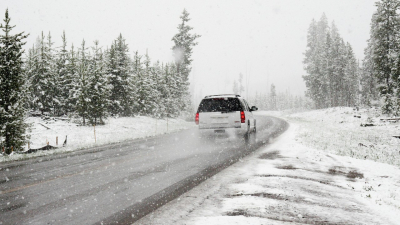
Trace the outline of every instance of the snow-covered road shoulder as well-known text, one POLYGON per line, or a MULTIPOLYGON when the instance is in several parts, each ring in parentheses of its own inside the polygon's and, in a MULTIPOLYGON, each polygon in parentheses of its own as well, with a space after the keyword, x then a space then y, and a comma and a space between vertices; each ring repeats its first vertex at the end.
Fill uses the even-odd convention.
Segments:
POLYGON ((303 145, 296 140, 300 127, 296 124, 291 124, 289 130, 268 146, 228 168, 155 212, 138 221, 138 224, 282 224, 290 223, 325 224, 397 224, 400 219, 399 191, 400 187, 400 169, 394 166, 381 163, 330 154, 303 145))
MULTIPOLYGON (((66 152, 113 143, 142 138, 150 137, 178 131, 178 130, 187 129, 195 126, 194 122, 187 122, 181 119, 159 119, 143 116, 131 117, 110 118, 105 121, 106 125, 96 126, 81 126, 68 120, 54 119, 43 120, 39 117, 29 117, 27 121, 31 125, 31 131, 27 134, 31 136, 30 140, 29 147, 33 149, 42 147, 48 144, 52 146, 58 147, 58 149, 44 151, 40 151, 30 154, 12 154, 8 156, 0 155, 0 162, 28 159, 29 158, 66 152), (64 140, 67 139, 67 144, 63 147, 64 140)), ((28 144, 26 144, 25 149, 28 150, 28 144)))

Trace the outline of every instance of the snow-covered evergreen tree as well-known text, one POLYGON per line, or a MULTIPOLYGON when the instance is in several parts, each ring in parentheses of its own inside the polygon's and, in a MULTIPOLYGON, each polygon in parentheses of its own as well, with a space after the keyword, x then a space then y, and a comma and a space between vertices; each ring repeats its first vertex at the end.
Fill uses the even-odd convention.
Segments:
POLYGON ((179 111, 187 111, 191 105, 190 101, 189 86, 188 78, 191 71, 191 64, 193 60, 192 58, 193 47, 197 45, 196 39, 200 37, 200 35, 191 33, 192 27, 187 24, 190 20, 188 12, 184 9, 181 16, 180 15, 181 22, 178 26, 178 32, 172 39, 174 45, 172 48, 175 61, 176 74, 175 78, 178 89, 181 89, 176 93, 181 93, 177 97, 182 100, 180 102, 184 103, 179 111))
POLYGON ((56 61, 56 71, 58 79, 55 85, 56 85, 58 94, 57 93, 57 98, 59 105, 58 115, 67 114, 68 110, 67 104, 69 96, 69 92, 71 85, 72 81, 68 76, 68 70, 67 66, 68 62, 68 57, 67 42, 66 38, 65 31, 64 31, 61 37, 62 39, 62 45, 58 51, 57 50, 56 61))
POLYGON ((372 55, 372 45, 371 40, 368 40, 368 45, 366 49, 364 51, 364 58, 362 62, 362 68, 360 81, 361 89, 361 104, 368 106, 372 106, 372 102, 377 100, 379 99, 379 95, 377 87, 378 87, 377 79, 374 73, 374 69, 372 55))
POLYGON ((35 68, 33 73, 31 90, 33 97, 34 110, 39 110, 43 113, 44 112, 49 112, 52 105, 52 99, 51 88, 52 90, 51 81, 52 65, 50 53, 50 49, 48 48, 48 44, 46 44, 45 39, 43 32, 42 31, 41 37, 39 37, 37 45, 37 49, 34 61, 35 68))
POLYGON ((270 102, 270 109, 273 110, 277 110, 277 99, 276 88, 274 84, 271 84, 270 92, 269 96, 270 102))
POLYGON ((327 73, 328 78, 329 96, 328 95, 329 103, 323 106, 325 107, 335 107, 340 105, 341 93, 341 89, 343 81, 342 82, 343 76, 343 58, 342 56, 343 52, 342 39, 339 34, 338 30, 334 22, 333 22, 331 26, 331 31, 327 34, 326 51, 325 60, 327 61, 328 67, 328 75, 327 73))
POLYGON ((157 118, 162 118, 166 117, 169 98, 168 100, 169 92, 167 87, 166 78, 165 74, 166 75, 168 68, 168 64, 161 64, 161 66, 155 71, 158 71, 157 87, 157 91, 159 96, 158 107, 155 116, 157 118))
POLYGON ((166 117, 175 117, 179 115, 182 110, 182 108, 185 103, 181 103, 182 97, 181 89, 178 87, 177 83, 181 82, 180 77, 181 76, 177 76, 176 67, 175 63, 170 64, 168 63, 161 67, 161 72, 158 83, 159 95, 161 96, 159 108, 158 113, 159 117, 163 118, 166 117))
POLYGON ((318 51, 319 51, 318 38, 317 32, 318 32, 317 26, 317 22, 313 19, 308 30, 307 41, 307 48, 305 54, 305 58, 303 62, 305 66, 305 70, 307 73, 307 75, 304 75, 303 78, 306 84, 307 90, 307 94, 310 98, 314 100, 317 108, 323 108, 323 100, 322 102, 323 97, 320 88, 322 84, 319 77, 320 71, 318 60, 319 56, 318 51))
POLYGON ((87 52, 87 49, 85 45, 85 41, 83 40, 81 45, 81 49, 79 51, 79 55, 77 67, 77 72, 78 76, 74 88, 74 93, 73 97, 76 102, 76 111, 82 119, 82 124, 86 126, 86 120, 89 116, 89 105, 91 100, 89 92, 90 88, 90 80, 89 63, 90 57, 87 52))
POLYGON ((359 66, 355 57, 354 58, 354 53, 350 44, 348 42, 345 47, 346 51, 346 65, 344 69, 344 77, 343 81, 345 93, 344 91, 343 101, 344 99, 343 105, 348 106, 352 106, 359 105, 359 101, 358 97, 359 93, 359 83, 360 79, 359 74, 359 66))
POLYGON ((398 12, 400 6, 400 2, 397 0, 383 0, 376 3, 377 9, 372 18, 371 24, 370 39, 371 57, 374 73, 377 79, 379 86, 378 86, 381 97, 382 96, 384 104, 382 109, 384 113, 391 113, 395 111, 398 96, 396 83, 400 74, 400 63, 399 58, 400 54, 399 50, 400 44, 400 37, 399 33, 400 27, 400 18, 398 12))
POLYGON ((197 45, 196 39, 200 37, 200 35, 194 34, 189 33, 193 28, 187 24, 190 20, 188 12, 184 9, 181 16, 180 15, 181 22, 178 26, 178 32, 172 39, 174 45, 172 49, 174 54, 177 72, 182 75, 183 79, 187 82, 191 67, 190 67, 192 60, 191 55, 192 57, 192 51, 193 47, 197 45))
POLYGON ((50 31, 47 37, 47 50, 49 67, 48 74, 48 85, 47 83, 48 90, 46 91, 49 96, 50 108, 51 112, 54 116, 58 116, 60 113, 61 107, 60 109, 61 104, 60 97, 61 97, 60 93, 61 89, 60 84, 59 70, 58 72, 56 57, 54 52, 53 45, 54 44, 52 41, 50 31))
POLYGON ((4 24, 0 24, 0 28, 3 32, 0 36, 0 136, 1 146, 6 148, 6 153, 10 153, 12 149, 17 150, 21 150, 26 140, 25 131, 27 127, 25 120, 25 110, 24 105, 26 90, 24 90, 25 77, 21 67, 23 63, 22 58, 23 51, 22 46, 26 43, 22 41, 28 36, 23 33, 11 34, 12 29, 15 27, 10 24, 10 18, 8 13, 8 9, 6 9, 4 21, 3 19, 4 24))
POLYGON ((345 106, 343 98, 344 92, 344 70, 346 66, 346 50, 345 45, 343 39, 339 35, 337 31, 332 33, 332 37, 333 37, 331 49, 332 54, 331 54, 330 58, 332 62, 332 79, 331 77, 332 83, 328 85, 330 85, 332 91, 331 106, 335 107, 338 106, 345 106))
POLYGON ((123 38, 121 33, 118 38, 114 41, 111 47, 107 53, 106 72, 109 78, 109 82, 111 90, 110 97, 110 101, 109 111, 114 115, 129 116, 133 115, 133 100, 134 92, 132 72, 131 65, 131 61, 128 54, 129 50, 124 38, 123 38))
POLYGON ((316 40, 317 38, 315 57, 316 55, 315 62, 317 69, 316 78, 318 81, 317 91, 318 93, 317 97, 318 101, 318 105, 323 108, 329 107, 329 99, 330 95, 329 88, 329 79, 328 74, 329 76, 328 69, 329 69, 327 61, 327 52, 326 54, 327 48, 327 36, 329 32, 328 20, 325 14, 323 14, 317 24, 317 31, 316 36, 317 34, 316 40))
POLYGON ((99 41, 94 41, 95 46, 93 48, 93 56, 89 60, 89 69, 88 67, 89 74, 89 88, 88 93, 90 100, 88 107, 88 117, 91 124, 95 125, 100 124, 104 124, 103 118, 104 120, 106 117, 108 108, 109 88, 104 66, 103 54, 99 46, 99 41))
POLYGON ((63 81, 64 87, 64 91, 66 92, 62 93, 68 98, 66 99, 64 109, 66 114, 68 114, 72 113, 76 111, 77 98, 75 96, 75 90, 77 89, 76 84, 77 86, 79 78, 78 71, 78 56, 79 54, 75 51, 73 43, 71 46, 71 50, 69 52, 67 56, 66 68, 66 72, 65 77, 63 81))
POLYGON ((151 79, 153 82, 153 87, 152 98, 155 105, 155 106, 152 110, 151 115, 156 118, 161 118, 162 112, 165 111, 165 106, 164 108, 162 99, 165 97, 162 94, 164 87, 162 80, 163 74, 163 65, 159 65, 161 64, 158 60, 153 66, 151 77, 151 79))
POLYGON ((316 108, 321 108, 341 106, 353 106, 358 98, 359 72, 355 57, 350 45, 346 45, 340 35, 334 23, 329 27, 325 13, 319 22, 312 20, 308 31, 307 42, 307 50, 306 48, 304 63, 307 75, 302 76, 306 83, 307 91, 307 96, 314 101, 316 108))
POLYGON ((144 83, 145 82, 144 71, 143 67, 142 56, 140 56, 137 50, 134 54, 132 65, 133 75, 134 73, 134 78, 133 83, 136 89, 136 95, 134 99, 134 113, 137 114, 142 114, 143 110, 146 108, 145 104, 146 98, 146 94, 147 94, 144 83))
POLYGON ((158 104, 158 98, 160 98, 160 96, 158 92, 158 81, 159 75, 157 74, 158 70, 157 69, 157 65, 150 66, 151 62, 149 55, 146 52, 144 63, 144 73, 146 80, 144 83, 145 87, 146 88, 148 93, 146 103, 146 110, 143 112, 148 115, 154 115, 157 110, 158 104))
POLYGON ((167 63, 162 69, 162 73, 160 83, 160 94, 162 97, 161 105, 161 109, 159 111, 160 117, 162 118, 171 116, 172 112, 178 109, 176 109, 175 100, 177 99, 174 99, 173 90, 175 86, 175 83, 172 75, 174 71, 173 64, 169 64, 167 63))
MULTIPOLYGON (((34 44, 32 48, 28 50, 28 54, 25 61, 24 66, 25 78, 26 82, 25 84, 28 91, 31 86, 32 86, 32 78, 35 71, 34 59, 35 57, 35 49, 34 44)), ((32 109, 34 108, 33 101, 33 95, 29 92, 28 94, 27 92, 26 99, 25 108, 28 109, 32 109)))

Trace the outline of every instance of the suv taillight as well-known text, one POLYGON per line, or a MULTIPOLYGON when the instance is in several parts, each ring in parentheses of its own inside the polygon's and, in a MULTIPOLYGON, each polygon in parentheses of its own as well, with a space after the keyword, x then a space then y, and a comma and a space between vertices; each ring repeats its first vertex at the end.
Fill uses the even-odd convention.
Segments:
POLYGON ((195 120, 196 125, 200 124, 199 123, 199 113, 196 113, 195 120))
POLYGON ((241 111, 240 114, 241 119, 241 123, 245 123, 245 115, 244 111, 241 111))

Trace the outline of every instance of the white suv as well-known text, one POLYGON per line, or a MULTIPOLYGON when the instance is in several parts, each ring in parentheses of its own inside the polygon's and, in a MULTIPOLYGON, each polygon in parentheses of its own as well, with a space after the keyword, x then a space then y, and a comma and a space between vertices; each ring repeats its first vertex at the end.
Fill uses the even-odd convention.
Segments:
POLYGON ((251 112, 259 109, 254 106, 250 108, 247 102, 240 95, 228 94, 225 95, 214 95, 206 96, 201 102, 198 108, 195 119, 196 124, 199 125, 199 130, 214 130, 215 133, 224 133, 227 131, 233 131, 237 134, 244 134, 248 138, 251 132, 256 132, 256 120, 251 112))

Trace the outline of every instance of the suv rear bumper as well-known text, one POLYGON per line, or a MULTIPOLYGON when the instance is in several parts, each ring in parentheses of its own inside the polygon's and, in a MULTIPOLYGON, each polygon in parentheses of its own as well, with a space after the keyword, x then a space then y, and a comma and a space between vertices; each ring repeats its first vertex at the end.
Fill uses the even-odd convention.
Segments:
POLYGON ((219 127, 213 126, 214 127, 199 126, 199 129, 200 133, 204 134, 223 133, 230 135, 243 135, 247 133, 248 129, 248 127, 246 123, 239 123, 241 124, 237 127, 222 127, 224 126, 219 127))
POLYGON ((233 124, 224 123, 218 124, 219 123, 205 124, 200 123, 199 125, 199 129, 233 129, 238 129, 247 128, 247 126, 245 126, 245 123, 240 123, 240 121, 238 121, 233 124))

